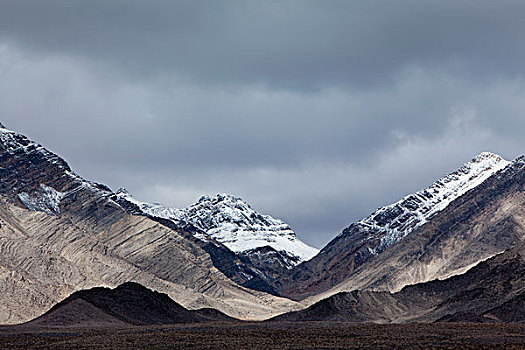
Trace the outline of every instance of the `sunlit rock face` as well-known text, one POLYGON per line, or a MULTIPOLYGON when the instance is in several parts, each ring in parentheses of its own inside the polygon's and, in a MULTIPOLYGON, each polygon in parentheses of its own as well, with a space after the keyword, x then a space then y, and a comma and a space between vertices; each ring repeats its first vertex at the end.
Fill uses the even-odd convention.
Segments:
POLYGON ((463 272, 478 262, 513 246, 522 236, 521 227, 525 226, 520 205, 522 198, 522 158, 509 162, 492 153, 482 153, 454 172, 437 181, 427 188, 410 195, 391 205, 379 209, 366 218, 351 225, 325 247, 311 260, 301 264, 281 280, 280 294, 299 299, 318 294, 359 289, 398 290, 406 285, 449 276, 463 272))
POLYGON ((289 226, 285 223, 268 215, 264 215, 257 212, 247 203, 241 199, 230 194, 218 194, 214 196, 202 196, 198 202, 186 208, 172 208, 156 203, 146 203, 135 200, 127 191, 121 189, 116 193, 119 199, 136 205, 142 213, 152 216, 171 220, 176 223, 187 223, 200 230, 194 236, 205 241, 213 240, 222 244, 234 252, 249 255, 252 250, 260 252, 260 248, 269 247, 281 255, 278 259, 288 267, 310 259, 317 254, 319 250, 309 246, 299 240, 289 226))
POLYGON ((63 159, 19 133, 1 127, 0 136, 0 323, 18 323, 35 317, 76 290, 98 286, 114 286, 129 281, 136 281, 149 288, 166 293, 176 301, 188 308, 212 307, 238 318, 249 319, 261 319, 297 306, 294 302, 251 289, 243 288, 241 284, 260 289, 268 288, 255 269, 223 245, 203 242, 195 237, 196 228, 171 222, 164 223, 143 215, 136 215, 120 203, 118 197, 106 186, 86 180, 74 173, 63 159))

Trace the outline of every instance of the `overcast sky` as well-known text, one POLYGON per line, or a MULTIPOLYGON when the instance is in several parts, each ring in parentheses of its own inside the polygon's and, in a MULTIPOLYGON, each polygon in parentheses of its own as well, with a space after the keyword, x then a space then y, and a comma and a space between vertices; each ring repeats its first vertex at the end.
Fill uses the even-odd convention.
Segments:
POLYGON ((97 0, 81 1, 1 0, 0 5, 0 120, 9 128, 22 132, 65 158, 78 174, 116 189, 124 186, 136 199, 182 207, 197 201, 202 194, 232 193, 245 199, 256 210, 286 220, 306 243, 321 247, 350 223, 433 182, 483 151, 492 151, 510 159, 525 153, 525 1, 305 1, 169 1, 97 0))

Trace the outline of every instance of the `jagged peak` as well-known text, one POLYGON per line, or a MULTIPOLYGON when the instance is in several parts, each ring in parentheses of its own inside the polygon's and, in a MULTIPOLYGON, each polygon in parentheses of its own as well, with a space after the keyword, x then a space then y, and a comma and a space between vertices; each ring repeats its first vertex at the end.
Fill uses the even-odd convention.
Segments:
POLYGON ((381 242, 377 248, 371 249, 371 253, 375 254, 377 250, 382 250, 406 236, 416 228, 427 222, 433 215, 442 210, 454 200, 483 182, 493 174, 512 163, 491 152, 482 152, 463 165, 457 170, 446 175, 426 188, 406 196, 397 202, 379 209, 366 218, 356 224, 367 227, 370 232, 369 239, 375 239, 379 238, 381 242))
POLYGON ((124 188, 122 187, 118 189, 115 193, 117 195, 126 195, 132 197, 131 194, 124 188))
POLYGON ((22 134, 5 128, 3 124, 1 124, 2 128, 0 128, 0 147, 2 151, 19 161, 23 162, 26 156, 37 156, 39 159, 44 160, 49 164, 56 166, 62 170, 60 171, 71 171, 66 161, 56 154, 48 150, 38 143, 29 139, 28 137, 22 134))
POLYGON ((429 188, 439 183, 446 183, 452 180, 457 180, 458 176, 462 176, 468 174, 472 174, 476 177, 485 174, 490 174, 506 166, 512 162, 506 160, 502 157, 497 154, 489 152, 483 152, 481 153, 462 165, 459 169, 448 174, 443 177, 430 186, 429 188))
POLYGON ((309 246, 299 240, 289 225, 281 220, 259 213, 253 209, 242 198, 226 193, 200 196, 199 201, 185 208, 171 208, 161 204, 140 202, 135 199, 126 191, 118 190, 117 196, 136 205, 145 213, 152 216, 179 222, 189 223, 201 231, 195 234, 196 238, 207 241, 210 237, 224 245, 233 251, 239 253, 265 246, 270 246, 277 251, 285 252, 295 264, 309 259, 318 253, 317 249, 309 246))
POLYGON ((477 162, 482 161, 486 159, 493 159, 500 160, 504 160, 504 158, 499 155, 488 151, 483 151, 485 152, 482 152, 478 155, 474 157, 471 161, 472 162, 477 162))
POLYGON ((514 160, 515 163, 519 163, 517 162, 521 163, 525 162, 525 155, 522 155, 518 157, 514 160))
POLYGON ((197 203, 209 202, 214 203, 226 202, 239 203, 239 202, 244 204, 250 207, 248 203, 241 198, 229 193, 219 193, 213 196, 211 195, 204 195, 200 197, 197 203))

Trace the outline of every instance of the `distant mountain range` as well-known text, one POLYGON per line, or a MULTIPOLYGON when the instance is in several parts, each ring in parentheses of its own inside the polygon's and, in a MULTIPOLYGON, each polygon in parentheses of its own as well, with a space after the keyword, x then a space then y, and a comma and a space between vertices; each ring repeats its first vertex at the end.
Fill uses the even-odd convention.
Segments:
POLYGON ((239 318, 260 319, 286 310, 301 307, 297 303, 268 294, 264 290, 272 291, 259 268, 254 267, 247 258, 232 251, 218 241, 207 242, 195 236, 203 231, 187 223, 175 224, 172 220, 135 215, 134 208, 124 203, 106 186, 86 180, 74 173, 63 159, 23 135, 1 127, 0 132, 0 268, 1 284, 0 323, 17 323, 31 319, 77 290, 99 286, 116 286, 128 281, 136 281, 149 288, 166 293, 177 302, 190 309, 212 307, 239 318))
POLYGON ((521 256, 525 234, 525 157, 510 162, 492 153, 484 152, 426 188, 378 210, 366 218, 348 226, 320 251, 303 243, 285 222, 257 212, 241 199, 229 194, 206 196, 187 208, 171 208, 161 204, 140 202, 122 189, 114 192, 106 186, 86 180, 74 173, 63 159, 23 135, 0 126, 0 323, 18 323, 35 318, 63 300, 52 311, 79 304, 109 322, 134 322, 136 316, 111 313, 117 302, 107 288, 93 290, 108 298, 106 304, 72 294, 79 290, 102 286, 115 287, 131 280, 142 285, 126 284, 115 291, 148 298, 153 296, 140 288, 148 288, 167 294, 178 306, 170 305, 191 322, 200 320, 198 314, 187 309, 206 309, 211 318, 226 315, 240 319, 264 319, 281 314, 279 320, 332 320, 389 322, 462 320, 485 321, 489 320, 520 321, 520 316, 504 316, 521 303, 521 256))
MULTIPOLYGON (((218 194, 214 196, 202 196, 198 202, 187 208, 172 208, 156 203, 152 204, 136 201, 125 189, 119 189, 116 194, 120 202, 127 201, 129 206, 133 205, 137 207, 137 213, 144 215, 170 220, 179 225, 184 224, 189 224, 200 230, 194 236, 204 241, 210 241, 219 243, 236 253, 247 255, 261 254, 261 248, 271 248, 279 257, 278 261, 283 263, 285 268, 289 268, 301 262, 308 260, 317 254, 319 250, 309 246, 299 240, 287 224, 268 215, 262 215, 251 208, 249 204, 241 199, 229 194, 218 194)), ((274 258, 270 257, 270 264, 274 258)))

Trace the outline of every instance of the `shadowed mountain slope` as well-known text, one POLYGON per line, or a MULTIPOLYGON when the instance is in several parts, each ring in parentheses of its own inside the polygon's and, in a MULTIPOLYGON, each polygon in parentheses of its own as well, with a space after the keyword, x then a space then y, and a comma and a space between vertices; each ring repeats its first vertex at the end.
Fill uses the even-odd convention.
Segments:
MULTIPOLYGON (((298 247, 287 227, 252 212, 250 207, 235 198, 206 198, 187 213, 193 219, 187 222, 182 218, 166 218, 146 213, 137 204, 118 195, 105 186, 85 180, 73 172, 64 160, 18 133, 0 128, 0 277, 0 323, 18 323, 34 318, 75 291, 102 285, 113 287, 131 280, 164 293, 188 309, 213 308, 239 319, 261 319, 303 307, 340 292, 362 290, 334 300, 335 305, 349 305, 351 312, 343 314, 380 322, 423 318, 425 310, 446 300, 445 296, 435 294, 389 294, 380 291, 397 291, 408 285, 447 277, 464 272, 474 265, 520 243, 525 236, 525 158, 521 157, 510 163, 495 154, 483 153, 426 189, 384 208, 346 229, 312 259, 295 266, 273 247, 265 245, 235 252, 223 244, 233 237, 232 248, 241 245, 240 237, 228 232, 226 239, 213 230, 240 220, 245 234, 260 234, 270 227, 276 229, 275 233, 298 247), (265 221, 269 223, 260 230, 251 230, 244 224, 265 221), (308 298, 301 303, 269 294, 264 291, 297 299, 308 298), (212 214, 218 207, 222 214, 216 221, 212 214), (238 206, 239 212, 230 213, 231 205, 238 206), (376 305, 389 305, 386 313, 376 305), (421 310, 416 318, 411 310, 421 310)), ((506 300, 493 314, 497 316, 521 302, 519 298, 506 300)), ((78 306, 97 313, 102 312, 84 299, 78 299, 68 307, 78 306)), ((123 322, 121 318, 103 311, 105 323, 123 322)), ((330 314, 330 303, 315 311, 321 314, 330 314)))
POLYGON ((279 292, 295 299, 301 299, 315 295, 312 299, 318 299, 341 292, 362 289, 396 291, 407 285, 451 276, 462 272, 479 262, 512 247, 521 241, 525 234, 525 194, 524 190, 525 176, 524 158, 520 157, 511 163, 505 162, 506 166, 496 171, 488 165, 490 175, 463 194, 451 200, 446 206, 425 219, 424 223, 414 228, 402 238, 378 252, 373 250, 381 246, 381 235, 375 231, 371 232, 360 223, 352 225, 330 243, 313 259, 297 266, 280 280, 279 292))
POLYGON ((216 310, 211 309, 190 311, 172 300, 168 295, 150 290, 137 283, 127 282, 113 289, 98 287, 87 290, 77 291, 51 308, 47 313, 23 325, 27 327, 99 327, 130 325, 144 325, 205 322, 220 321, 233 321, 236 320, 216 310))
POLYGON ((273 320, 286 321, 337 321, 360 322, 468 322, 525 322, 525 257, 525 245, 521 244, 513 249, 480 263, 465 273, 442 280, 437 280, 405 287, 397 293, 365 291, 342 292, 322 300, 303 310, 278 316, 273 320))
POLYGON ((134 215, 143 215, 168 227, 175 228, 183 228, 185 232, 192 235, 186 238, 193 240, 210 254, 214 264, 218 269, 235 282, 246 287, 278 295, 272 283, 275 279, 300 262, 310 258, 316 254, 318 250, 308 246, 299 240, 289 226, 282 221, 257 212, 241 199, 228 194, 219 194, 215 196, 202 196, 198 202, 186 208, 173 208, 157 203, 148 203, 137 201, 125 189, 119 189, 113 199, 120 205, 134 215))
POLYGON ((195 237, 190 227, 163 224, 144 216, 133 215, 116 201, 116 195, 106 186, 87 181, 73 172, 64 160, 21 134, 0 127, 0 277, 0 323, 20 323, 36 317, 74 291, 102 285, 113 286, 132 280, 164 293, 189 309, 212 307, 239 318, 258 319, 298 306, 294 302, 240 286, 244 284, 262 288, 256 273, 228 248, 213 244, 213 251, 195 237))
POLYGON ((121 189, 116 192, 118 200, 136 206, 136 211, 148 216, 170 220, 176 223, 188 223, 202 231, 194 233, 196 237, 204 241, 211 240, 222 243, 232 251, 236 253, 246 253, 261 248, 269 247, 282 255, 279 260, 285 262, 285 267, 290 267, 309 259, 318 253, 318 249, 313 248, 300 241, 288 225, 282 221, 267 215, 263 215, 252 209, 250 205, 241 199, 230 194, 218 194, 214 196, 202 196, 199 201, 186 208, 173 208, 157 203, 146 203, 135 200, 126 190, 121 189))

